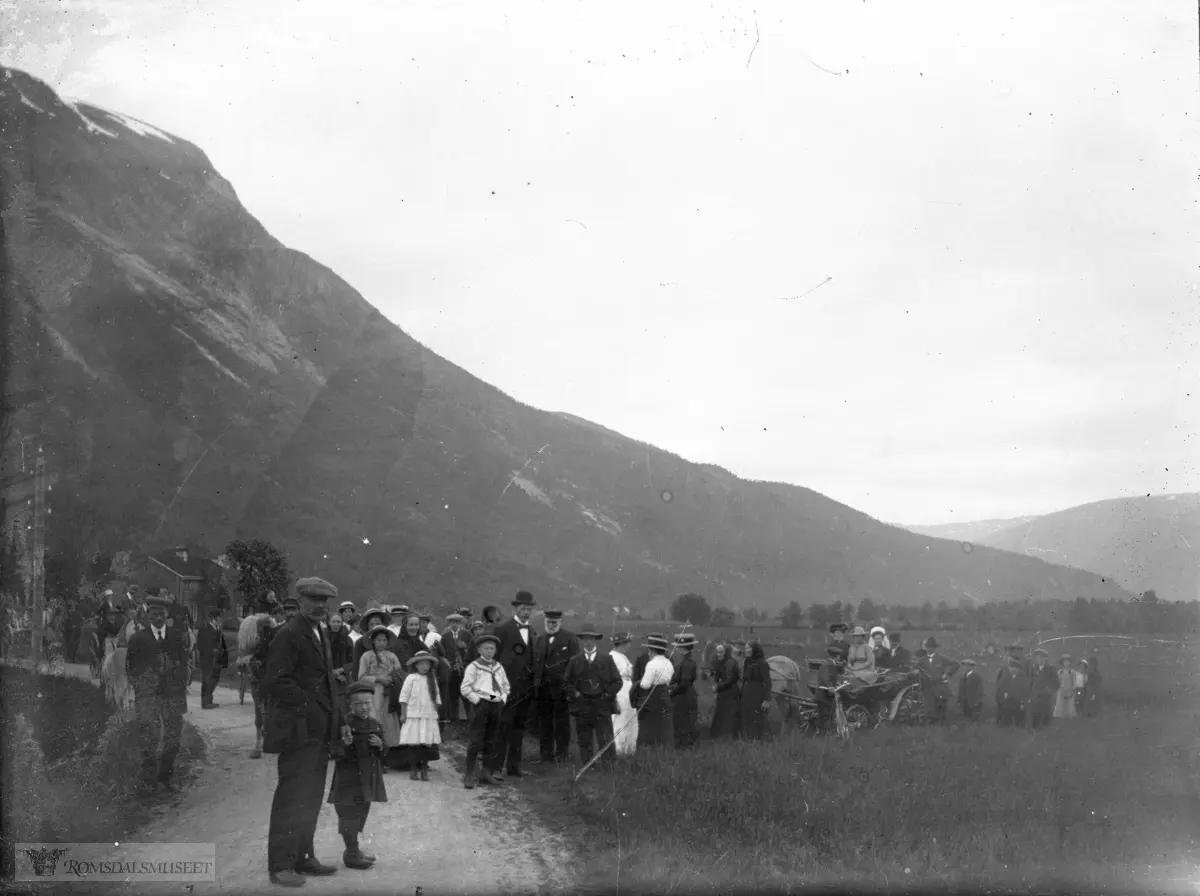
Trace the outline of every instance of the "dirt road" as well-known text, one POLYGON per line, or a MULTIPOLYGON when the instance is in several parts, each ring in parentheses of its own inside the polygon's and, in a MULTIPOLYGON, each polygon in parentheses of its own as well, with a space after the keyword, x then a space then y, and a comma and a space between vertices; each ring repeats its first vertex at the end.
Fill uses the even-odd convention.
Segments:
MULTIPOLYGON (((323 862, 338 865, 338 873, 326 878, 310 878, 298 892, 313 894, 382 893, 409 896, 484 893, 523 894, 566 892, 572 888, 569 850, 560 837, 544 828, 520 803, 516 790, 535 785, 533 778, 502 786, 513 793, 489 795, 489 788, 463 789, 457 767, 458 751, 453 743, 444 750, 442 760, 432 765, 430 782, 410 781, 406 772, 385 775, 389 802, 373 804, 361 845, 379 859, 370 871, 353 871, 341 865, 342 846, 332 805, 324 805, 317 828, 316 853, 323 862)), ((139 832, 131 842, 216 842, 218 882, 195 884, 187 894, 288 892, 270 883, 265 865, 269 809, 277 778, 276 757, 248 758, 254 739, 252 703, 240 705, 236 691, 222 687, 216 691, 217 709, 201 711, 195 685, 189 698, 188 720, 202 732, 208 745, 207 767, 185 793, 156 813, 156 820, 139 832)), ((131 894, 184 888, 180 885, 159 883, 105 888, 131 894)))

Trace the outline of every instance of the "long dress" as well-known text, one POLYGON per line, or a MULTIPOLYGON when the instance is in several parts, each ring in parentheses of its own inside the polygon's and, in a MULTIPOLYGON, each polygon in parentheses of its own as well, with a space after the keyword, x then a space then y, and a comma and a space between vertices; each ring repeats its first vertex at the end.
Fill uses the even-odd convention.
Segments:
POLYGON ((1056 695, 1053 716, 1057 718, 1071 718, 1075 716, 1075 702, 1074 673, 1068 669, 1059 669, 1058 674, 1059 685, 1056 695))
POLYGON ((873 648, 866 644, 851 644, 847 654, 847 674, 855 677, 867 684, 873 684, 879 677, 875 667, 875 657, 873 648))
POLYGON ((105 647, 106 653, 101 672, 101 678, 104 683, 106 699, 115 712, 130 716, 134 711, 134 691, 127 674, 126 661, 128 642, 137 629, 136 623, 132 620, 122 626, 117 635, 107 638, 105 647))
POLYGON ((738 728, 738 716, 740 711, 739 690, 740 679, 738 663, 731 657, 725 657, 713 668, 713 679, 716 692, 716 699, 710 731, 710 738, 732 737, 736 735, 738 728))
POLYGON ((745 675, 741 697, 741 736, 750 739, 760 739, 765 737, 767 729, 767 711, 761 707, 770 699, 772 685, 769 665, 765 658, 748 658, 743 669, 745 675))
POLYGON ((698 702, 695 685, 698 674, 697 664, 686 653, 680 661, 671 688, 671 701, 673 709, 673 724, 676 747, 686 749, 694 744, 696 737, 698 702))
POLYGON ((375 688, 373 700, 373 716, 381 723, 385 748, 390 749, 400 745, 400 725, 398 716, 388 709, 388 692, 394 677, 401 669, 399 661, 390 650, 378 653, 373 649, 364 653, 360 662, 358 679, 372 682, 375 688))
POLYGON ((612 651, 610 655, 622 679, 622 687, 616 697, 617 713, 612 716, 613 729, 615 736, 615 749, 618 756, 627 756, 635 754, 638 736, 638 716, 631 703, 633 664, 624 654, 618 651, 612 651))
POLYGON ((399 744, 406 748, 405 752, 410 762, 426 762, 438 760, 440 755, 437 745, 441 743, 440 727, 438 723, 440 696, 434 678, 411 671, 403 682, 398 701, 406 706, 405 720, 399 732, 399 744), (436 702, 431 694, 431 686, 439 698, 436 702))
POLYGON ((639 686, 646 695, 641 711, 638 738, 638 747, 656 746, 674 747, 673 713, 669 692, 675 669, 665 656, 656 654, 648 662, 639 686))

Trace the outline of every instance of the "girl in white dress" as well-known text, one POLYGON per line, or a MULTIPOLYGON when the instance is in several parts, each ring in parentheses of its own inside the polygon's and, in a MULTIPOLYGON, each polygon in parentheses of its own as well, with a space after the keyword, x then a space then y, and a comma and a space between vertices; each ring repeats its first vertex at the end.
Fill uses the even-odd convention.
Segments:
POLYGON ((426 651, 420 651, 406 662, 410 671, 403 684, 399 698, 401 724, 400 743, 404 748, 411 766, 410 779, 428 781, 429 762, 441 758, 438 746, 441 742, 439 716, 441 698, 435 674, 437 658, 426 651))
POLYGON ((610 655, 622 679, 621 689, 616 698, 618 712, 612 715, 612 723, 615 736, 615 749, 618 756, 630 756, 635 753, 638 733, 638 722, 637 713, 631 703, 631 698, 633 665, 626 655, 633 636, 628 633, 612 635, 613 646, 610 655))
POLYGON ((362 655, 359 665, 358 680, 374 684, 374 717, 381 723, 384 732, 383 737, 385 748, 390 750, 400 745, 400 724, 398 715, 389 709, 389 690, 398 687, 402 669, 398 658, 389 650, 394 639, 387 626, 377 625, 364 636, 372 647, 362 655))

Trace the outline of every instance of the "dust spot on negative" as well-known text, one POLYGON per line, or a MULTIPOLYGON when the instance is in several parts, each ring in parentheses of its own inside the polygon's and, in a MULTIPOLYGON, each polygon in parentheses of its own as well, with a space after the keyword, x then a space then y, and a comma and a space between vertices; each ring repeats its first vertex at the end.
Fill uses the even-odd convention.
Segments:
POLYGON ((968 542, 963 542, 961 546, 963 552, 968 554, 973 552, 973 545, 968 542))
POLYGON ((661 500, 665 503, 670 503, 673 499, 673 495, 672 491, 668 489, 664 489, 660 494, 661 500))

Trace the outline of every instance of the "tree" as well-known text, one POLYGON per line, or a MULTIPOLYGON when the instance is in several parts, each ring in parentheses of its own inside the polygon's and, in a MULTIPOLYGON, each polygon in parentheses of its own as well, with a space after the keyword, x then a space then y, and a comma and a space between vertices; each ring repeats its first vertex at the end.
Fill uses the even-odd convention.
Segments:
POLYGON ((279 550, 268 542, 256 538, 246 542, 238 540, 231 541, 224 552, 237 571, 237 589, 244 601, 252 602, 264 597, 268 591, 274 591, 280 600, 287 592, 291 580, 286 552, 279 550))
POLYGON ((935 610, 932 602, 927 600, 920 608, 919 623, 922 628, 931 628, 935 625, 936 619, 935 610))
POLYGON ((708 625, 712 615, 712 608, 703 596, 693 593, 688 593, 677 597, 670 606, 670 616, 674 621, 687 622, 693 625, 708 625))
POLYGON ((1159 600, 1154 589, 1149 589, 1142 594, 1141 601, 1147 603, 1157 603, 1159 600))
POLYGON ((869 625, 874 623, 880 617, 880 611, 869 598, 864 598, 857 607, 856 616, 856 621, 864 625, 869 625))
POLYGON ((810 626, 815 629, 823 630, 834 621, 831 609, 828 605, 822 604, 813 604, 808 609, 808 615, 810 626))
POLYGON ((760 612, 756 607, 750 607, 744 611, 743 616, 746 622, 753 624, 757 622, 761 619, 765 620, 765 614, 760 612))
POLYGON ((709 625, 724 627, 733 625, 735 618, 734 612, 730 609, 722 607, 712 610, 709 625))
POLYGON ((780 612, 779 617, 780 623, 783 628, 800 628, 803 618, 803 611, 798 602, 794 600, 780 612))

